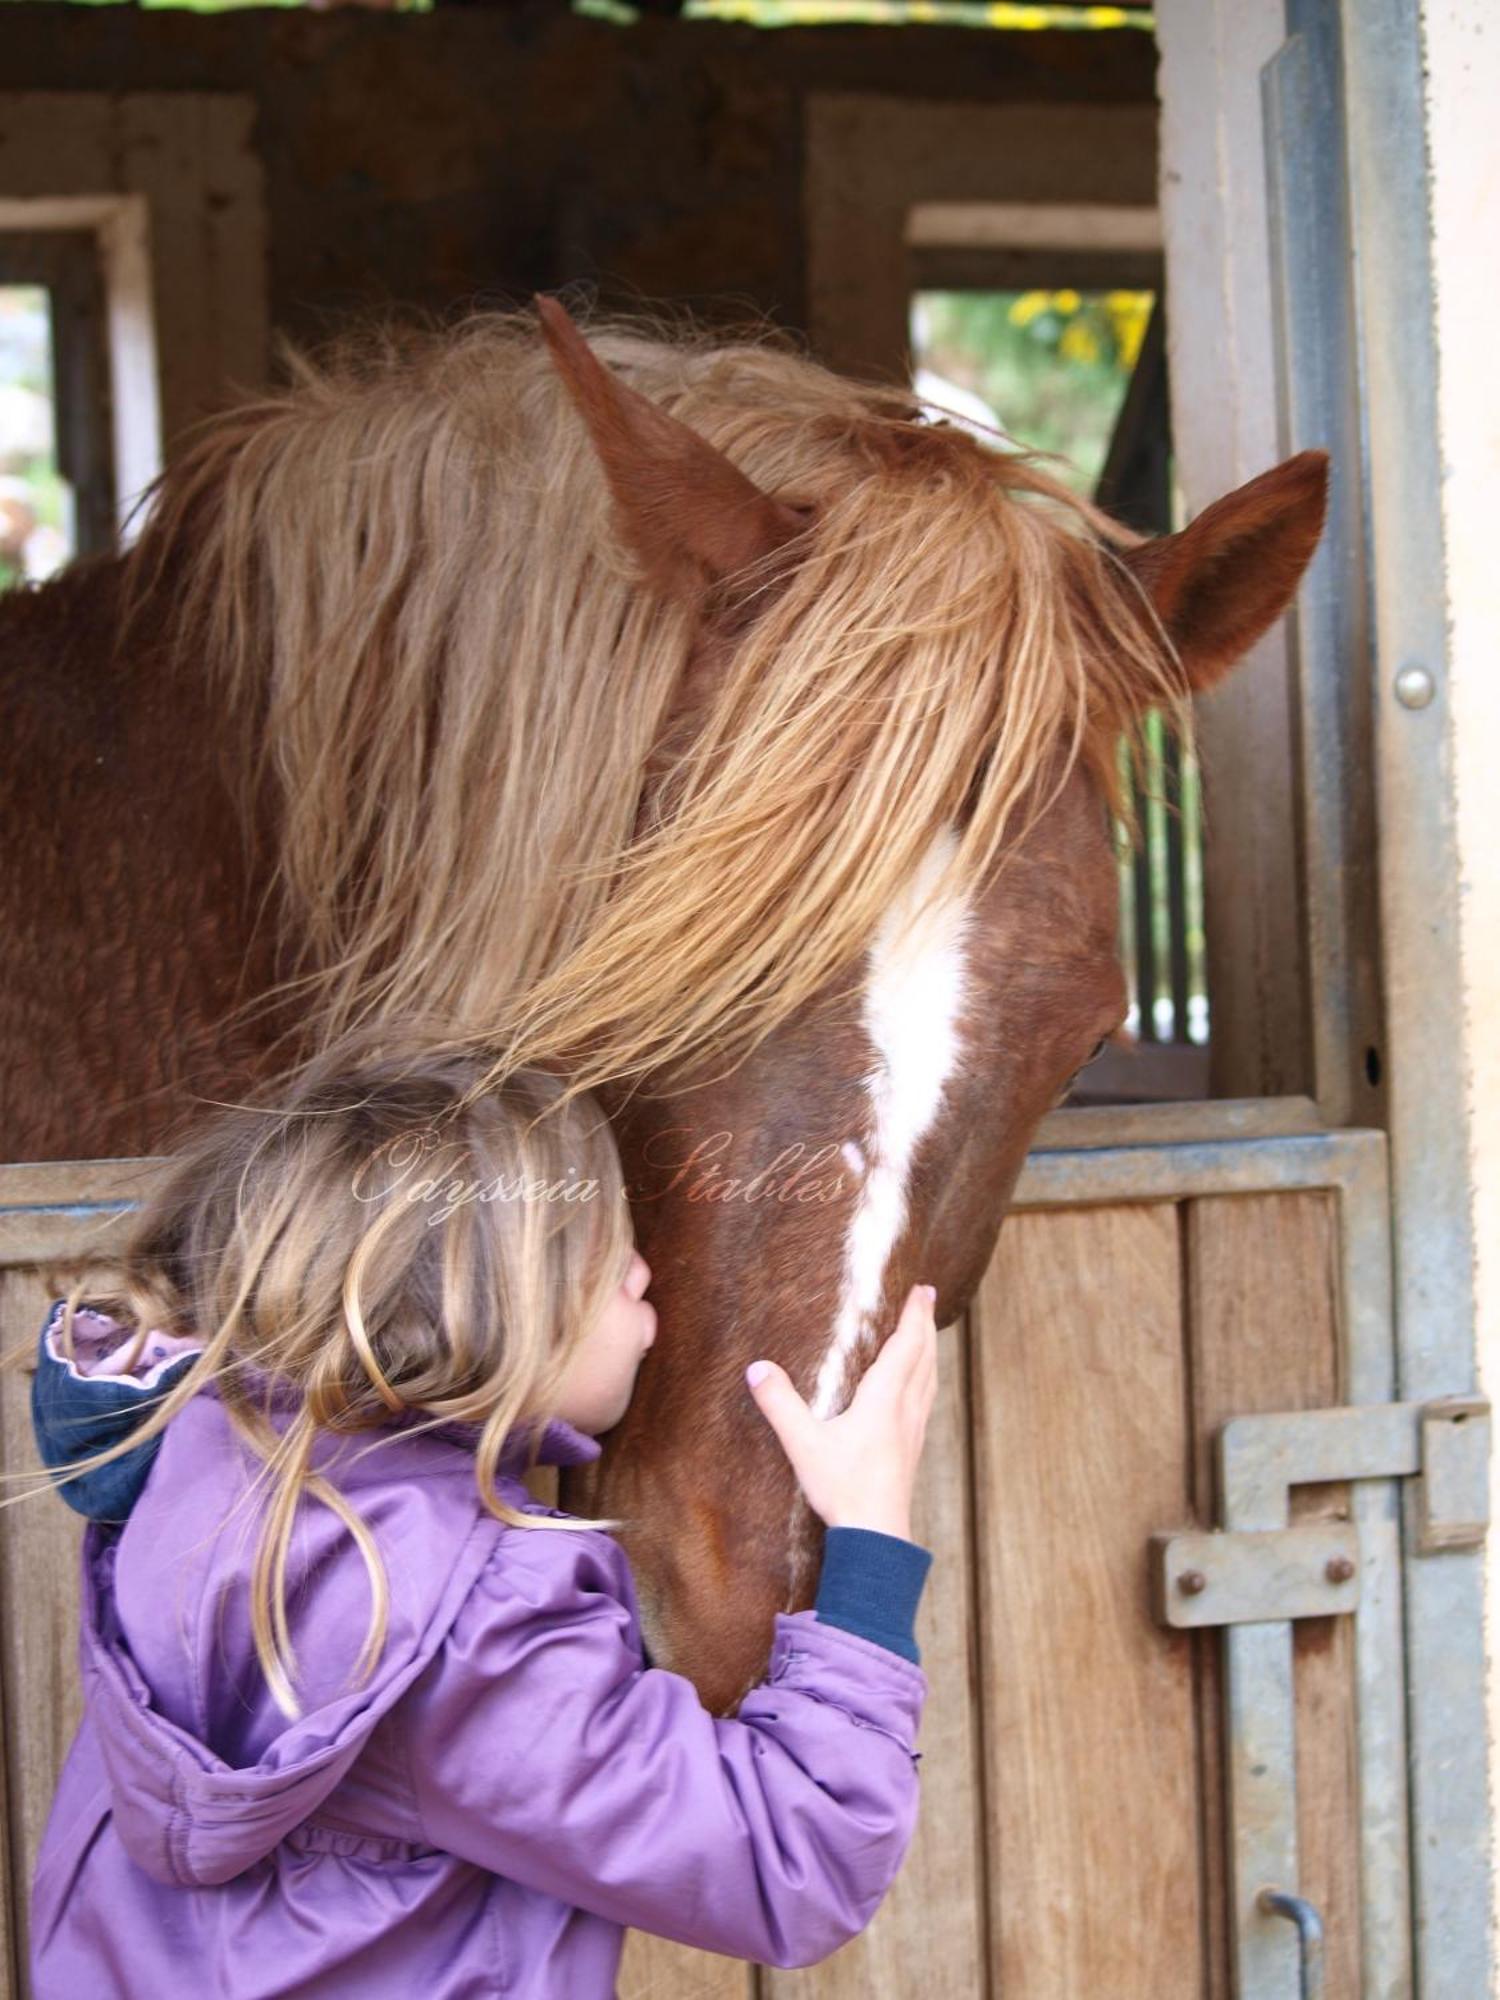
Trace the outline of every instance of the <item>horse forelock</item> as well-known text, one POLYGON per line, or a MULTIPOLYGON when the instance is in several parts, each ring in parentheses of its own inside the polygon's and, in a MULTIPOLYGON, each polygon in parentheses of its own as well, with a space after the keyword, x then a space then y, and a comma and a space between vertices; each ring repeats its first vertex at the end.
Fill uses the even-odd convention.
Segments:
POLYGON ((909 394, 840 377, 772 338, 726 341, 661 322, 598 321, 588 329, 602 356, 736 462, 759 486, 817 507, 809 548, 713 666, 665 817, 635 834, 644 775, 703 635, 692 610, 647 594, 615 533, 601 469, 526 312, 493 314, 401 344, 382 334, 296 366, 294 382, 209 430, 164 484, 134 560, 137 582, 190 532, 192 558, 180 565, 179 629, 223 687, 227 718, 254 713, 280 794, 276 860, 283 917, 323 1039, 368 1012, 420 1012, 496 1049, 495 1070, 530 1062, 566 1065, 577 1089, 608 1078, 673 1073, 747 1052, 867 951, 917 875, 942 857, 930 890, 958 909, 1019 838, 1024 808, 1048 759, 1088 757, 1111 801, 1120 804, 1116 738, 1138 716, 1181 695, 1170 657, 1113 571, 1096 517, 1026 458, 990 451, 959 429, 917 423, 909 394))

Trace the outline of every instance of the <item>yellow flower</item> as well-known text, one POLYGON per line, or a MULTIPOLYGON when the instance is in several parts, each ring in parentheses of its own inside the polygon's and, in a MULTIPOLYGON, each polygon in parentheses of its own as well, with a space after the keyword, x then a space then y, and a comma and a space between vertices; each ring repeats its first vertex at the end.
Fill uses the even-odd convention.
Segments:
POLYGON ((1049 309, 1051 295, 1045 291, 1029 291, 1019 295, 1011 304, 1007 317, 1012 324, 1021 327, 1027 326, 1049 309))
POLYGON ((1064 328, 1059 341, 1059 353, 1069 360, 1085 364, 1091 364, 1099 360, 1101 354, 1100 345, 1093 329, 1086 320, 1074 319, 1064 328))

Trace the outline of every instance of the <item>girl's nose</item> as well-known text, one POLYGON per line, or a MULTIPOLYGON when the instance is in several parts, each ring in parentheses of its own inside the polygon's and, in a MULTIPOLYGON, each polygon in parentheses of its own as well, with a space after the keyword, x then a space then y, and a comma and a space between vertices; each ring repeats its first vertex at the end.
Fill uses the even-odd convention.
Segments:
POLYGON ((649 1264, 641 1253, 637 1250, 633 1252, 626 1282, 632 1297, 639 1299, 644 1295, 652 1275, 649 1264))

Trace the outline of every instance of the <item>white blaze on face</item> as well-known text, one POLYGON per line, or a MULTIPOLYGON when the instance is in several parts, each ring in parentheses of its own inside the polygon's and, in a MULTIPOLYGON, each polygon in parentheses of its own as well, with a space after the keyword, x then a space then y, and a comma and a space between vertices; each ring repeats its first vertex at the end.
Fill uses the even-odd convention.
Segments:
POLYGON ((823 1419, 845 1406, 852 1360, 873 1336, 889 1262, 907 1220, 909 1175, 917 1147, 937 1119, 945 1085, 962 1056, 959 1021, 965 985, 968 906, 963 902, 931 903, 930 889, 954 850, 955 835, 945 828, 871 943, 863 1001, 863 1021, 877 1058, 866 1079, 872 1111, 867 1159, 861 1156, 864 1179, 846 1242, 845 1269, 832 1341, 822 1361, 809 1405, 823 1419), (910 915, 913 923, 903 939, 898 932, 910 915))
MULTIPOLYGON (((848 1139, 840 1149, 848 1165, 864 1177, 846 1240, 843 1278, 831 1342, 821 1362, 809 1403, 814 1415, 825 1419, 846 1405, 854 1361, 873 1340, 889 1262, 907 1221, 910 1169, 919 1145, 938 1117, 945 1085, 961 1063, 962 1043, 959 1024, 966 986, 966 941, 971 916, 966 902, 933 903, 931 888, 951 855, 957 836, 945 828, 871 942, 863 998, 863 1021, 876 1058, 865 1080, 872 1107, 867 1147, 848 1139)), ((795 1602, 811 1559, 807 1508, 797 1493, 789 1522, 788 1605, 795 1602)))
MULTIPOLYGON (((910 1167, 920 1143, 937 1119, 946 1083, 959 1067, 963 1046, 959 1026, 966 985, 966 943, 971 919, 967 902, 933 903, 930 891, 957 843, 952 829, 944 829, 871 942, 863 998, 863 1022, 876 1058, 865 1080, 872 1108, 867 1146, 847 1139, 840 1148, 846 1164, 863 1180, 846 1241, 843 1279, 831 1342, 821 1362, 809 1403, 814 1415, 825 1419, 846 1405, 853 1361, 873 1338, 889 1261, 907 1221, 910 1167)), ((794 1498, 788 1526, 788 1606, 795 1602, 810 1563, 809 1513, 799 1491, 794 1498)))

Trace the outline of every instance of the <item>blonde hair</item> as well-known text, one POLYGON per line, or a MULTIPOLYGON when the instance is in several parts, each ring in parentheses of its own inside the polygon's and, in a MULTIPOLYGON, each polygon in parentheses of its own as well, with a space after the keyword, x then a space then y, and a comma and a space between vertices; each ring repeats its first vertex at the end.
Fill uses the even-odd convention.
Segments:
POLYGON ((654 1089, 714 1058, 736 1063, 856 961, 945 824, 963 823, 936 894, 977 892, 1084 759, 1125 831, 1135 833, 1123 732, 1143 773, 1154 761, 1139 731, 1154 707, 1190 739, 1187 678, 1120 550, 1142 540, 1073 494, 1029 453, 991 448, 958 424, 931 423, 909 390, 834 374, 764 325, 727 337, 680 316, 578 314, 596 355, 631 386, 709 441, 766 491, 815 509, 805 551, 785 577, 741 577, 750 610, 721 671, 701 687, 648 814, 636 825, 648 764, 678 703, 700 609, 651 588, 621 537, 595 446, 527 310, 477 313, 452 328, 358 328, 317 357, 288 353, 289 383, 211 422, 164 478, 126 572, 128 602, 157 616, 218 687, 233 744, 259 747, 232 772, 247 825, 272 828, 273 891, 290 970, 275 993, 298 991, 314 1044, 356 1022, 426 1005, 493 1054, 478 1086, 528 1065, 556 1068, 576 1091, 657 1072, 654 1089), (1057 785, 1020 807, 1057 751, 1057 785))
POLYGON ((128 1438, 42 1480, 53 1485, 113 1460, 160 1433, 187 1401, 212 1380, 230 1418, 265 1464, 246 1497, 267 1481, 271 1490, 252 1574, 251 1617, 256 1650, 273 1696, 286 1715, 298 1716, 285 1577, 295 1512, 303 1494, 330 1507, 356 1540, 370 1579, 373 1611, 356 1675, 370 1674, 384 1646, 389 1599, 384 1568, 367 1523, 311 1461, 319 1437, 375 1433, 374 1444, 446 1423, 478 1424, 474 1471, 481 1505, 515 1528, 619 1528, 621 1521, 523 1514, 500 1495, 494 1482, 502 1446, 513 1426, 530 1424, 529 1473, 565 1368, 627 1271, 634 1241, 617 1148, 597 1103, 541 1070, 522 1071, 475 1090, 489 1066, 481 1056, 393 1045, 389 1027, 379 1037, 357 1030, 282 1080, 276 1100, 223 1107, 196 1130, 134 1216, 128 1241, 111 1267, 69 1287, 60 1331, 71 1356, 73 1315, 83 1299, 134 1326, 136 1355, 152 1329, 202 1339, 203 1351, 128 1438), (291 1402, 291 1419, 279 1433, 271 1418, 273 1399, 291 1402))

